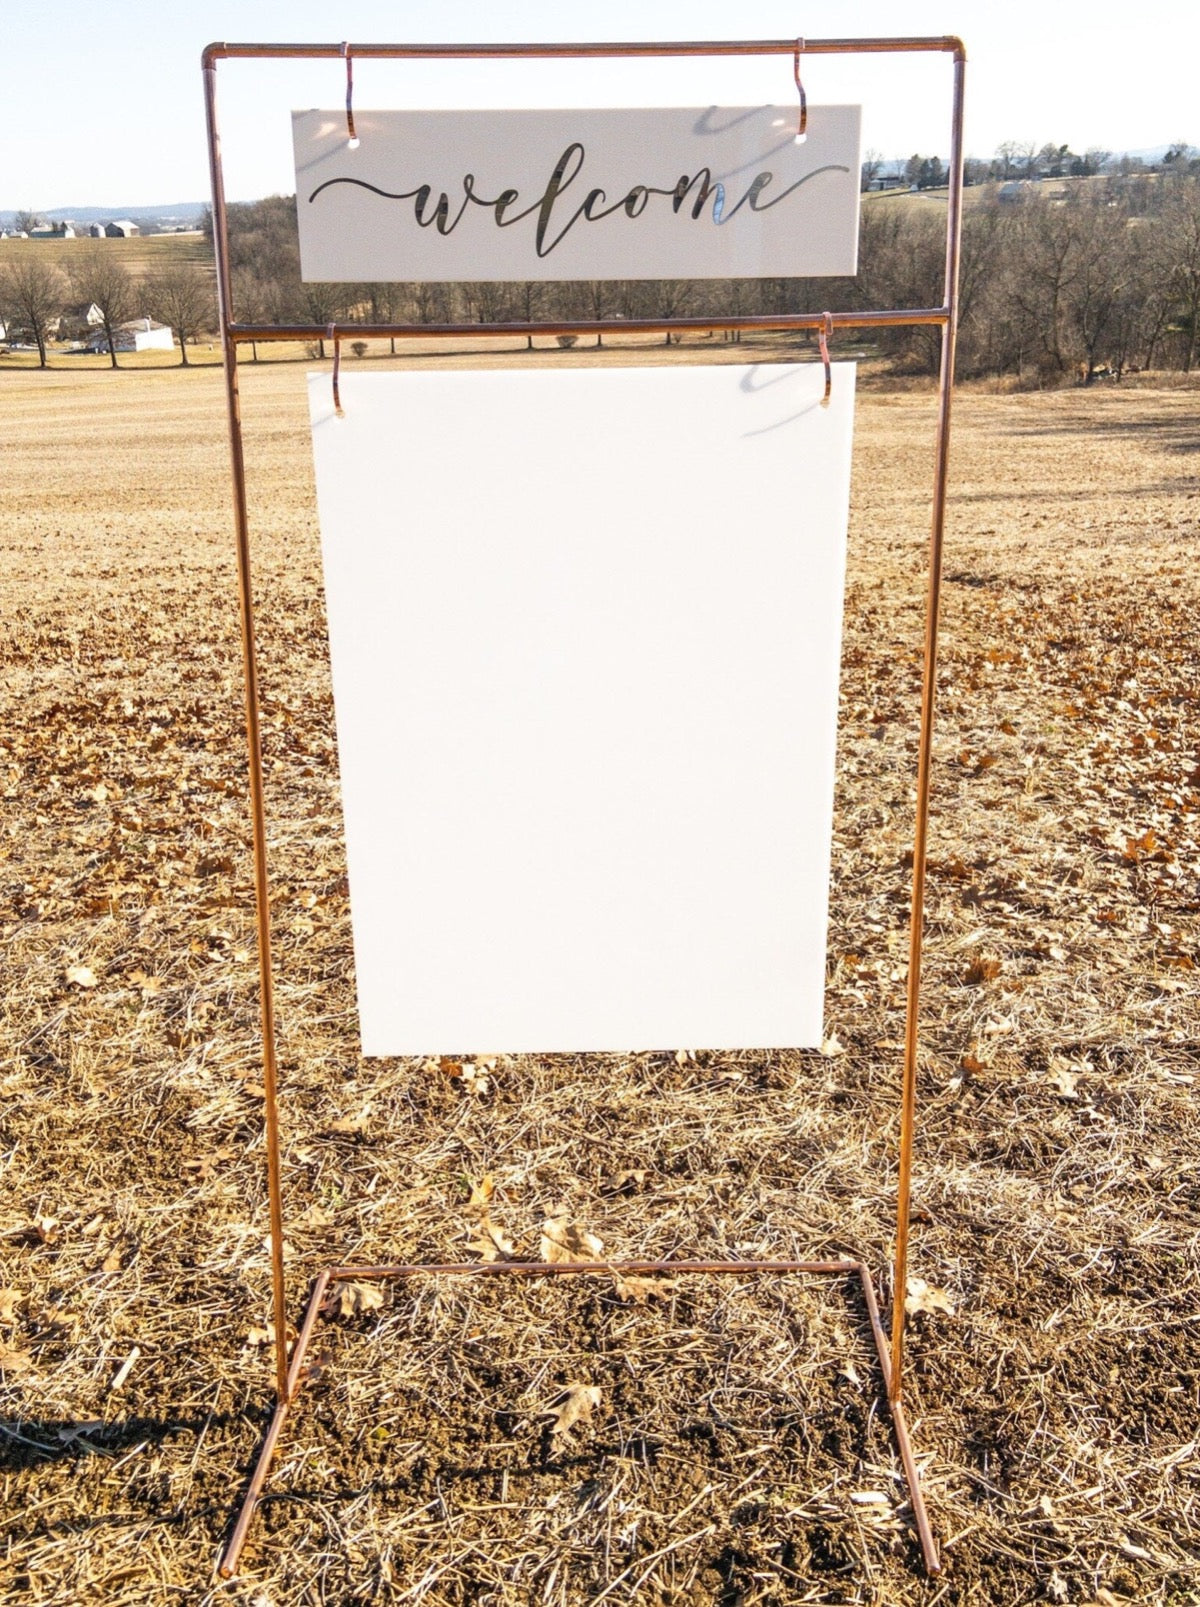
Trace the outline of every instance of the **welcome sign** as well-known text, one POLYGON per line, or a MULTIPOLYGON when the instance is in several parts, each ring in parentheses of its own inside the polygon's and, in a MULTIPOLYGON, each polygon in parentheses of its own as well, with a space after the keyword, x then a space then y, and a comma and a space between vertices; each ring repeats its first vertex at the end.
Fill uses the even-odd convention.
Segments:
POLYGON ((343 374, 338 417, 327 373, 310 376, 309 387, 363 1050, 366 1055, 808 1046, 821 1043, 854 365, 836 364, 827 408, 821 365, 343 374))
POLYGON ((853 106, 810 107, 805 139, 797 141, 798 107, 794 105, 745 108, 355 112, 357 146, 350 146, 344 112, 314 110, 292 114, 302 277, 310 281, 515 281, 853 275, 857 268, 860 108, 853 106))

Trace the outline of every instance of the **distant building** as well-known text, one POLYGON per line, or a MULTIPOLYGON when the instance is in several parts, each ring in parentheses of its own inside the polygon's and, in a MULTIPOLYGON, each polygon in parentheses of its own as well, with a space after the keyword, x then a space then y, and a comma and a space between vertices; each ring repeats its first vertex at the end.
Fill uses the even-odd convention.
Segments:
POLYGON ((76 231, 72 223, 64 220, 60 223, 41 226, 30 231, 29 237, 33 239, 72 239, 76 237, 76 231))
POLYGON ((103 314, 95 302, 70 305, 64 309, 57 321, 56 333, 60 339, 76 339, 87 335, 103 323, 103 314))
POLYGON ((104 234, 109 238, 128 238, 138 235, 140 231, 138 226, 128 219, 117 219, 104 225, 104 234))
POLYGON ((97 239, 105 237, 105 226, 100 223, 92 223, 88 229, 88 235, 92 238, 97 239))
MULTIPOLYGON (((118 326, 114 332, 114 347, 117 352, 138 352, 157 349, 172 351, 174 344, 171 329, 147 317, 129 321, 118 326)), ((108 342, 103 328, 92 330, 86 341, 87 350, 94 352, 108 352, 108 342)))

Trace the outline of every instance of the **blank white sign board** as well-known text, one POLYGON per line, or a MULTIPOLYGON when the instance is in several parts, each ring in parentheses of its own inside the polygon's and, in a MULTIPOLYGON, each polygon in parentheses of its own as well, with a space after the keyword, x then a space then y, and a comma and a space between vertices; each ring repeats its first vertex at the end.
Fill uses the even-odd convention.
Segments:
POLYGON ((309 379, 363 1050, 366 1055, 807 1046, 821 1042, 838 677, 854 387, 854 365, 834 365, 831 406, 822 408, 823 369, 810 365, 344 375, 337 417, 328 374, 309 379))

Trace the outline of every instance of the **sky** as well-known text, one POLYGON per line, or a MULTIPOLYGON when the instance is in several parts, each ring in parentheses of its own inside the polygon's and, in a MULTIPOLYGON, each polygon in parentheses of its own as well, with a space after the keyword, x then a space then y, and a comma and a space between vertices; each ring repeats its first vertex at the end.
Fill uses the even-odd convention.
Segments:
MULTIPOLYGON (((990 156, 1004 139, 1134 151, 1182 139, 1200 145, 1196 66, 1200 58, 1200 5, 1194 0, 1161 0, 1142 27, 1127 0, 1097 0, 1079 8, 1033 0, 792 0, 404 0, 108 0, 10 0, 4 23, 5 84, 0 103, 0 209, 60 210, 89 205, 128 209, 210 196, 199 54, 209 41, 341 42, 784 38, 802 28, 809 38, 959 34, 967 44, 966 145, 968 154, 990 156)), ((355 105, 362 107, 685 105, 791 103, 796 99, 790 58, 419 64, 359 62, 355 69, 355 105)), ((294 191, 289 110, 338 106, 345 100, 344 70, 338 61, 292 64, 229 62, 217 69, 227 196, 238 200, 294 191)), ((810 58, 804 76, 810 102, 862 102, 864 147, 888 157, 947 153, 951 70, 949 57, 810 58)))

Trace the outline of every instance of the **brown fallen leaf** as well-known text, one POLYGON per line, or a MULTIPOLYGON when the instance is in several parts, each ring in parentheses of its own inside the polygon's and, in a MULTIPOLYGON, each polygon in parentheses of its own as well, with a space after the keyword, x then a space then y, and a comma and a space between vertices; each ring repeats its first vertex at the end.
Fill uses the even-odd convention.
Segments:
POLYGON ((549 1409, 546 1415, 554 1416, 556 1420, 551 1430, 551 1440, 557 1440, 566 1435, 578 1424, 589 1421, 594 1409, 600 1404, 602 1392, 599 1387, 570 1382, 565 1388, 557 1404, 549 1409))
POLYGON ((567 1219, 566 1208, 562 1209, 543 1221, 539 1245, 539 1258, 546 1263, 585 1263, 599 1259, 603 1251, 603 1240, 567 1219))
POLYGON ((66 979, 68 983, 83 989, 92 989, 98 985, 98 979, 90 966, 80 964, 71 966, 66 969, 66 979))
POLYGON ((647 1174, 646 1169, 627 1169, 611 1175, 601 1185, 601 1192, 610 1195, 627 1195, 633 1193, 644 1185, 647 1174))
POLYGON ((139 968, 129 974, 129 982, 141 991, 144 997, 154 997, 161 991, 162 983, 160 979, 149 974, 139 968))
POLYGON ((943 1290, 928 1284, 925 1280, 913 1277, 908 1279, 905 1309, 908 1314, 941 1312, 949 1316, 955 1316, 955 1307, 943 1290))
POLYGON ((13 1288, 1 1288, 0 1293, 0 1324, 11 1325, 16 1322, 16 1307, 23 1298, 23 1291, 13 1288))
POLYGON ((819 1053, 826 1058, 836 1058, 845 1052, 835 1031, 822 1040, 819 1053))
POLYGON ((60 1224, 57 1219, 47 1216, 33 1218, 27 1223, 17 1228, 8 1231, 4 1236, 31 1246, 42 1244, 52 1244, 58 1240, 60 1224))
POLYGON ((332 1296, 332 1305, 338 1316, 347 1318, 381 1309, 384 1303, 383 1289, 375 1284, 351 1282, 339 1282, 332 1296))
POLYGON ((11 1373, 15 1374, 29 1370, 33 1366, 32 1357, 28 1352, 0 1344, 0 1373, 11 1373))
POLYGON ((657 1299, 665 1300, 679 1287, 679 1280, 660 1276, 624 1275, 616 1274, 614 1280, 615 1295, 621 1300, 643 1305, 657 1299))
POLYGON ((491 1262, 516 1258, 515 1244, 498 1228, 490 1220, 486 1213, 478 1222, 475 1234, 468 1241, 468 1247, 478 1253, 484 1262, 491 1262))
POLYGON ((487 1095, 491 1085, 489 1073, 477 1063, 468 1062, 463 1065, 461 1075, 461 1080, 467 1091, 478 1096, 487 1095))
POLYGON ((487 1173, 477 1182, 472 1182, 470 1196, 464 1208, 467 1215, 486 1215, 494 1190, 494 1179, 492 1173, 487 1173))
POLYGON ((339 1118, 330 1123, 329 1131, 340 1134, 357 1135, 364 1133, 368 1128, 373 1106, 368 1100, 356 1115, 339 1118))

